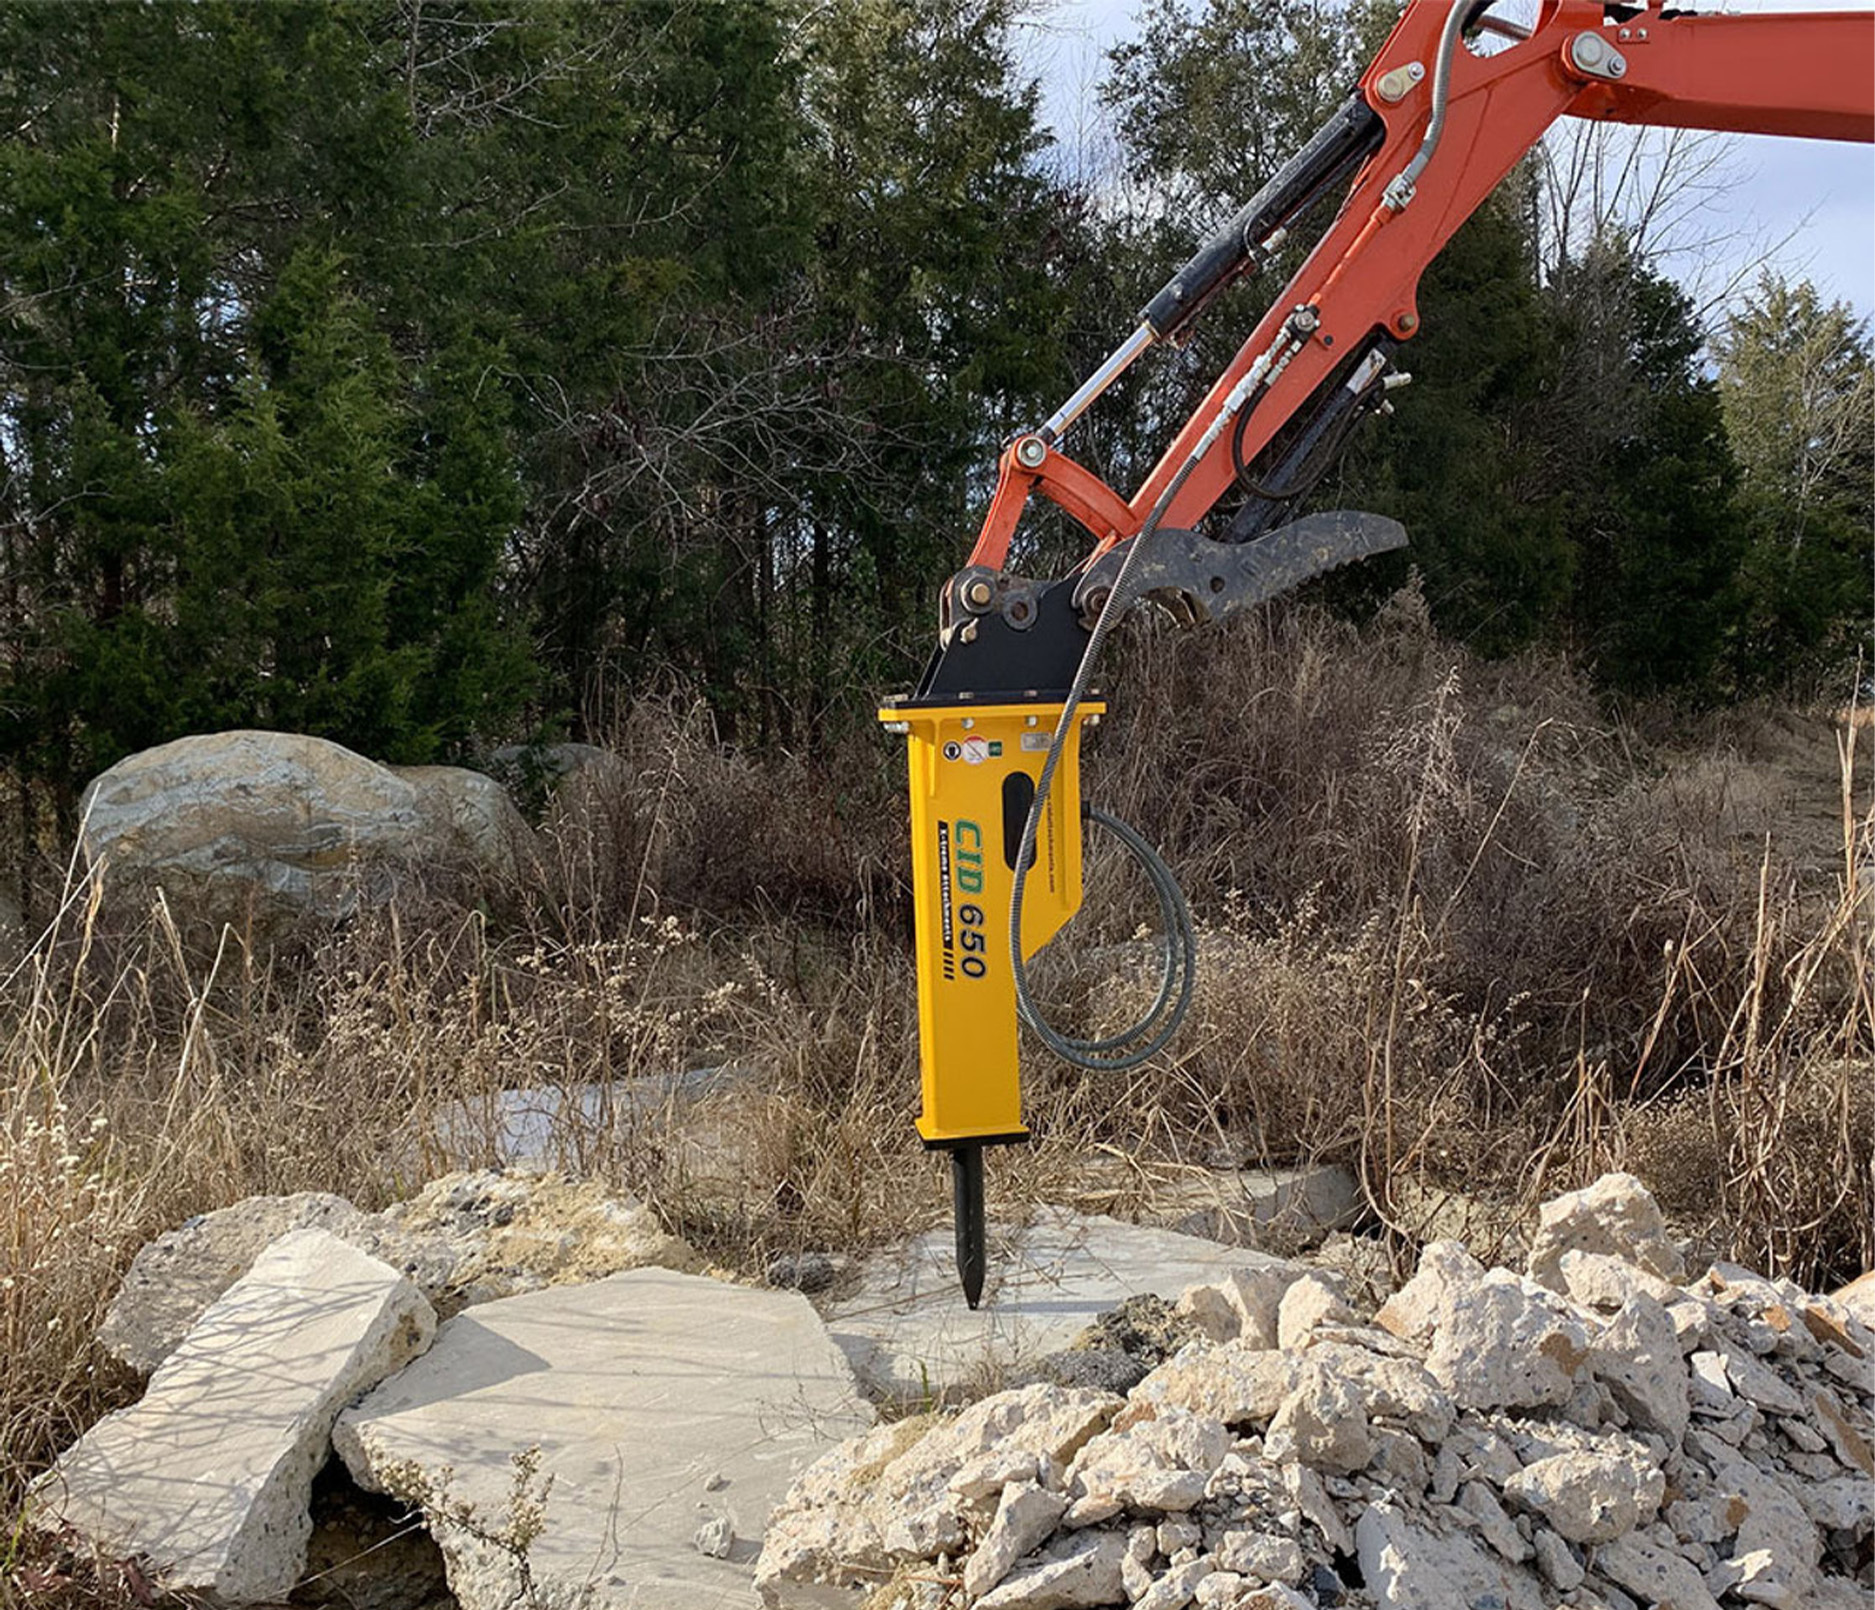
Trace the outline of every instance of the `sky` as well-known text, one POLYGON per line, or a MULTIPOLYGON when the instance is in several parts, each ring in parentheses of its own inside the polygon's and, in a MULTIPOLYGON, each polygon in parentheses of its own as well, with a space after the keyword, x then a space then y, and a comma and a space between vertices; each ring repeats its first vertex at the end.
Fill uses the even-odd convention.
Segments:
MULTIPOLYGON (((1707 230, 1695 224, 1692 232, 1713 237, 1700 252, 1665 257, 1665 269, 1690 282, 1698 303, 1714 301, 1765 252, 1786 276, 1811 278, 1826 298, 1848 301, 1863 317, 1875 316, 1875 146, 1765 137, 1721 136, 1712 144, 1723 189, 1715 204, 1726 213, 1707 230)), ((1046 12, 1028 31, 1024 48, 1028 66, 1042 79, 1045 117, 1069 146, 1098 134, 1095 95, 1107 49, 1131 35, 1138 0, 1046 0, 1046 12)), ((1699 9, 1760 12, 1866 9, 1872 0, 1728 0, 1699 9)))

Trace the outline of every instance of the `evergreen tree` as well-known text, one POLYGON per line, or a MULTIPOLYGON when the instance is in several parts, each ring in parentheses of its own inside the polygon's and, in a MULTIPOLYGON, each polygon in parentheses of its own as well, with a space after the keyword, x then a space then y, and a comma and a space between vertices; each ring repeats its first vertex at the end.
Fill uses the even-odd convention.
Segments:
POLYGON ((390 313, 417 300, 403 274, 435 216, 416 206, 426 166, 417 133, 383 71, 399 17, 390 5, 205 5, 0 10, 0 101, 16 136, 0 152, 0 435, 10 470, 0 495, 7 663, 0 670, 0 743, 29 787, 44 786, 68 828, 79 783, 129 749, 206 727, 261 723, 317 731, 390 759, 422 759, 502 721, 526 694, 519 640, 489 608, 492 579, 519 512, 503 392, 464 367, 471 347, 429 343, 390 313))
POLYGON ((1769 272, 1728 317, 1718 340, 1719 386, 1725 420, 1742 472, 1741 499, 1749 521, 1749 547, 1741 580, 1744 618, 1736 643, 1737 673, 1748 686, 1798 683, 1875 654, 1870 605, 1875 572, 1875 359, 1866 323, 1842 302, 1826 304, 1808 280, 1792 284, 1769 272))
POLYGON ((1705 371, 1704 336, 1687 295, 1614 242, 1604 241, 1564 269, 1547 291, 1563 325, 1562 363, 1576 407, 1557 406, 1558 444, 1565 444, 1572 544, 1577 555, 1572 631, 1605 684, 1625 691, 1712 694, 1733 621, 1745 532, 1733 499, 1737 471, 1725 431, 1717 387, 1705 371))

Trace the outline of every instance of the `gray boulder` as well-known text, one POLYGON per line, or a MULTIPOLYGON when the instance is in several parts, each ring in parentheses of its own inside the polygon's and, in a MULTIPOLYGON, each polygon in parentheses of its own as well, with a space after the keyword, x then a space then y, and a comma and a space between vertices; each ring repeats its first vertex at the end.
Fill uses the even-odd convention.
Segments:
POLYGON ((154 885, 188 917, 212 922, 256 920, 265 925, 338 918, 387 901, 421 875, 465 880, 480 893, 497 897, 512 891, 533 859, 532 833, 494 780, 456 767, 385 767, 327 740, 298 734, 241 730, 186 737, 125 758, 90 783, 82 803, 81 843, 89 865, 112 885, 154 885))

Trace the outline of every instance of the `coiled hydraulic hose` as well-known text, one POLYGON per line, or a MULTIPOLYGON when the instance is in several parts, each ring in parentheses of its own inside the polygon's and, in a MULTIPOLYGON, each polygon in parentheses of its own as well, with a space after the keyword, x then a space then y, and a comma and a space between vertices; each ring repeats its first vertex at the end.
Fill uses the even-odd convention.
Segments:
POLYGON ((1088 1039, 1063 1034, 1048 1023, 1029 994, 1024 971, 1016 971, 1019 1013, 1055 1055, 1079 1066, 1099 1071, 1122 1071, 1139 1066, 1168 1043, 1188 1011, 1195 978, 1196 936, 1188 905, 1170 867, 1142 836, 1122 820, 1085 803, 1082 816, 1113 835, 1141 868, 1158 901, 1164 947, 1159 986, 1153 1003, 1133 1025, 1111 1036, 1088 1039))
POLYGON ((1171 1005, 1157 1006, 1133 1028, 1109 1041, 1078 1041, 1048 1027, 1029 990, 1021 940, 1025 884, 1051 787, 1103 645, 1119 616, 1133 602, 1131 584, 1138 562, 1190 477, 1243 409, 1301 346, 1315 324, 1299 319, 1309 309, 1299 309, 1270 348, 1259 356, 1233 388, 1162 493, 1130 543, 1081 656, 1041 768, 1016 858, 1009 914, 1008 951, 1020 1015, 1059 1053, 1083 1066, 1119 1071, 1139 1065, 1169 1042, 1189 1008, 1196 950, 1188 908, 1168 867, 1135 832, 1109 817, 1095 817, 1102 825, 1126 835, 1122 840, 1146 869, 1167 918, 1165 967, 1160 994, 1171 1005), (1143 1036, 1144 1041, 1129 1052, 1116 1049, 1143 1036))

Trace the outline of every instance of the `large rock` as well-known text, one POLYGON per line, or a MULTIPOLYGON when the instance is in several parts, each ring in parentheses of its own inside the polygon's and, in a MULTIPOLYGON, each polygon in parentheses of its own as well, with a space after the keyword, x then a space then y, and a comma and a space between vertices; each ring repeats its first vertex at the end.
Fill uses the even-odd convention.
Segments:
POLYGON ((537 1292, 481 1305, 445 1322, 430 1353, 341 1417, 334 1443, 359 1484, 418 1502, 445 1556, 451 1589, 465 1610, 503 1610, 532 1593, 534 1602, 684 1610, 757 1604, 749 1566, 772 1509, 802 1466, 870 1419, 845 1362, 804 1299, 657 1269, 641 1269, 594 1283, 537 1292), (700 1526, 713 1522, 723 1556, 705 1555, 695 1544, 700 1526))
POLYGON ((1627 1173, 1609 1173, 1583 1189, 1554 1198, 1540 1206, 1539 1225, 1527 1262, 1530 1277, 1557 1292, 1567 1288, 1562 1259, 1571 1250, 1615 1257, 1667 1282, 1679 1281, 1685 1274, 1683 1258, 1667 1234, 1664 1218, 1654 1198, 1637 1178, 1627 1173))
POLYGON ((665 1232, 649 1207, 599 1181, 517 1172, 482 1170, 447 1175, 374 1217, 366 1234, 370 1249, 408 1271, 426 1290, 435 1290, 439 1312, 449 1315, 465 1306, 553 1286, 585 1283, 647 1265, 697 1273, 706 1262, 689 1244, 665 1232))
POLYGON ((1293 1460, 1322 1471, 1348 1473, 1364 1467, 1375 1454, 1363 1395, 1336 1371, 1311 1358, 1302 1365, 1295 1389, 1287 1396, 1272 1419, 1265 1450, 1272 1459, 1293 1460))
POLYGON ((1044 1208, 1026 1227, 991 1226, 990 1283, 980 1310, 966 1307, 955 1271, 953 1237, 945 1228, 876 1256, 862 1266, 860 1289, 829 1309, 829 1327, 871 1392, 896 1400, 954 1399, 972 1389, 993 1387, 1027 1364, 1067 1347, 1090 1323, 1129 1297, 1147 1292, 1172 1301, 1193 1284, 1219 1281, 1233 1269, 1280 1267, 1278 1261, 1256 1252, 1056 1208, 1044 1208))
POLYGON ((494 780, 477 773, 445 767, 388 768, 323 739, 294 734, 241 730, 187 737, 127 757, 93 780, 83 797, 81 838, 86 857, 108 880, 155 884, 186 914, 208 921, 259 920, 265 924, 341 916, 385 901, 418 875, 468 879, 482 894, 503 894, 514 886, 533 855, 531 831, 494 780))
POLYGON ((441 864, 494 877, 508 885, 524 876, 534 849, 533 834, 498 781, 472 769, 437 765, 388 767, 396 777, 414 789, 425 842, 411 853, 419 856, 441 850, 441 864))
POLYGON ((1596 1550, 1596 1569, 1656 1610, 1721 1610, 1700 1573, 1688 1561, 1660 1540, 1637 1535, 1622 1537, 1596 1550))
POLYGON ((1191 1287, 1181 1295, 1175 1310, 1179 1317, 1189 1320, 1203 1335, 1220 1342, 1241 1341, 1250 1348, 1269 1349, 1278 1347, 1282 1303, 1288 1291, 1306 1272, 1297 1265, 1283 1264, 1265 1268, 1239 1269, 1228 1272, 1222 1280, 1191 1287))
POLYGON ((388 1266, 317 1228, 305 1228, 284 1236, 260 1253, 252 1269, 220 1296, 153 1377, 143 1400, 95 1425, 34 1488, 34 1514, 40 1524, 70 1525, 116 1557, 147 1556, 166 1590, 240 1603, 283 1600, 303 1573, 312 1526, 309 1509, 313 1479, 328 1455, 332 1423, 342 1408, 424 1351, 434 1331, 434 1314, 412 1284, 388 1266))
POLYGON ((446 1176, 381 1214, 367 1215, 340 1197, 317 1193, 252 1198, 196 1218, 150 1242, 138 1253, 108 1311, 98 1339, 119 1360, 146 1374, 166 1358, 204 1311, 248 1269, 258 1251, 288 1230, 320 1226, 407 1274, 445 1316, 469 1304, 554 1285, 586 1282, 639 1266, 699 1269, 703 1261, 689 1245, 665 1233, 647 1208, 630 1198, 613 1196, 597 1181, 480 1171, 446 1176))
POLYGON ((965 1569, 965 1593, 971 1600, 979 1599, 1002 1581, 1012 1566, 1051 1534, 1068 1507, 1065 1496, 1049 1492, 1033 1481, 1012 1482, 1002 1488, 996 1513, 965 1569))

